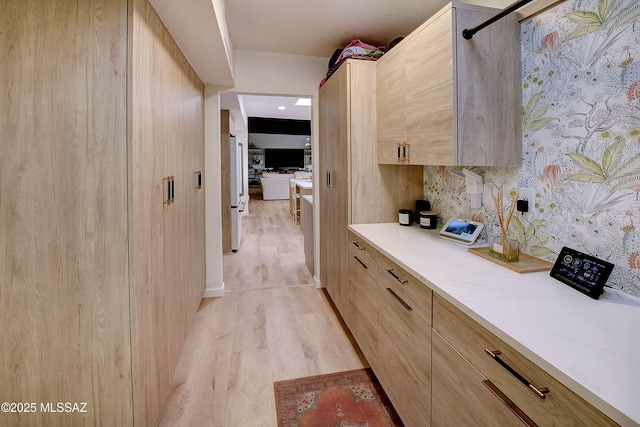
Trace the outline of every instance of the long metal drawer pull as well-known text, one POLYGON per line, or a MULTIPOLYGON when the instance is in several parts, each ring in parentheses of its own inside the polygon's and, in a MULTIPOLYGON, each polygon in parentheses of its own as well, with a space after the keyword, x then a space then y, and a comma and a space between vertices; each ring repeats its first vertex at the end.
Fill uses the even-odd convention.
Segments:
POLYGON ((368 269, 367 265, 356 256, 353 256, 357 262, 358 261, 365 269, 368 269))
POLYGON ((501 350, 490 350, 487 348, 485 348, 485 352, 490 356, 509 372, 541 399, 546 399, 546 393, 549 393, 550 391, 547 387, 537 388, 529 381, 499 357, 497 356, 501 354, 501 350))
POLYGON ((386 288, 403 306, 406 310, 411 311, 412 311, 412 308, 399 296, 390 288, 386 288))
POLYGON ((483 383, 489 390, 511 410, 520 420, 530 427, 537 427, 537 424, 530 418, 517 406, 496 386, 489 380, 484 380, 483 383))
POLYGON ((385 268, 385 270, 399 282, 402 284, 406 284, 408 282, 406 279, 402 279, 392 271, 394 270, 392 269, 385 268))
POLYGON ((351 240, 351 243, 356 246, 359 250, 362 250, 360 251, 367 249, 359 245, 359 243, 355 240, 351 240))

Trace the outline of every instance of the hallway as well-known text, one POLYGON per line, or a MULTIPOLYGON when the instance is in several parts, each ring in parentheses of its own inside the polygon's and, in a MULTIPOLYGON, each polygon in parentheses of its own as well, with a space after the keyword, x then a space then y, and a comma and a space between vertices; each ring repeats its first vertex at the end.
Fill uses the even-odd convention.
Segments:
POLYGON ((250 215, 243 218, 243 236, 240 251, 224 256, 225 297, 203 300, 186 342, 175 374, 172 389, 160 425, 167 426, 244 426, 276 427, 273 381, 360 368, 367 365, 336 315, 324 291, 316 288, 312 277, 304 263, 302 233, 289 214, 287 201, 265 201, 251 198, 250 215))

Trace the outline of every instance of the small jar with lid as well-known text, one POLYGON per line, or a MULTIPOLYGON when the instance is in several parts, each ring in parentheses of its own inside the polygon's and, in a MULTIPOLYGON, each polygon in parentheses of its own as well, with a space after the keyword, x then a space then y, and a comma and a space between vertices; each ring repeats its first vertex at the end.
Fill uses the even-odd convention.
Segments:
POLYGON ((399 212, 399 224, 405 226, 411 226, 413 222, 413 211, 410 209, 400 209, 399 212))
POLYGON ((418 221, 420 228, 427 229, 435 229, 437 225, 437 214, 432 211, 420 211, 419 214, 418 221))

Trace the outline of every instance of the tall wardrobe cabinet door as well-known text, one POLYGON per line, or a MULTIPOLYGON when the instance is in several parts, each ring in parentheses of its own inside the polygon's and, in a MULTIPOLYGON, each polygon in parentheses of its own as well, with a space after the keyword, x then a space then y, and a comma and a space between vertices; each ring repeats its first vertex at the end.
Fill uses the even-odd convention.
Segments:
POLYGON ((127 212, 127 4, 127 0, 66 2, 68 1, 0 1, 0 147, 0 324, 2 328, 0 375, 0 402, 37 402, 34 413, 0 412, 0 426, 30 425, 62 426, 79 425, 132 425, 131 360, 129 318, 129 262, 127 212), (41 411, 40 402, 86 402, 87 413, 61 414, 41 411))
POLYGON ((319 191, 320 199, 320 251, 321 263, 320 276, 322 282, 344 320, 348 323, 348 271, 346 263, 347 255, 348 191, 349 179, 348 175, 349 113, 349 104, 348 100, 350 64, 347 63, 338 69, 335 73, 320 90, 320 142, 319 147, 320 157, 319 161, 320 173, 319 191))
POLYGON ((187 331, 194 318, 204 290, 204 235, 203 210, 204 194, 194 189, 194 171, 202 169, 203 125, 203 85, 149 3, 137 0, 133 4, 131 32, 131 138, 130 223, 132 251, 131 302, 133 357, 133 395, 135 422, 139 425, 155 425, 170 389, 173 372, 178 362, 187 331), (166 176, 173 176, 174 197, 172 203, 164 203, 166 176))

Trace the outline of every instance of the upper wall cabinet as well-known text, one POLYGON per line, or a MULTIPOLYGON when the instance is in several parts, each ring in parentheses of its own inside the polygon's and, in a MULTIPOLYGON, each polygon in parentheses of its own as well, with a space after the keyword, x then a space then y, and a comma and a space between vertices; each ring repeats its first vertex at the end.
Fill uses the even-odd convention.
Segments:
POLYGON ((519 26, 514 13, 477 32, 471 40, 462 38, 462 30, 476 26, 497 13, 495 9, 456 3, 451 3, 433 16, 377 62, 377 123, 378 129, 377 160, 380 164, 448 165, 479 166, 519 166, 521 162, 522 139, 521 122, 521 87, 519 26))

